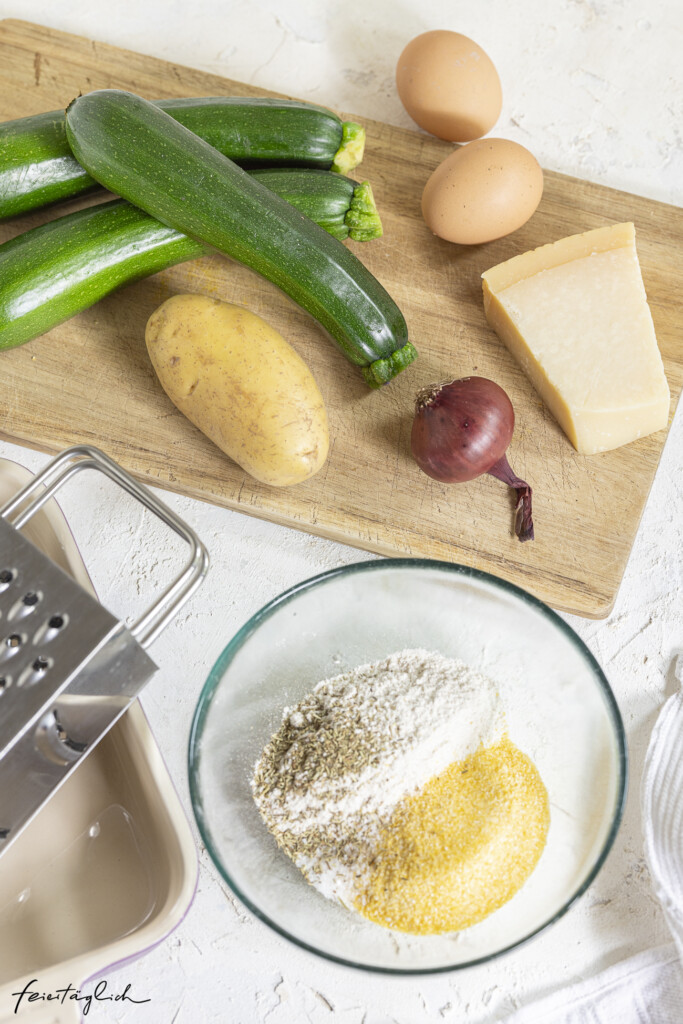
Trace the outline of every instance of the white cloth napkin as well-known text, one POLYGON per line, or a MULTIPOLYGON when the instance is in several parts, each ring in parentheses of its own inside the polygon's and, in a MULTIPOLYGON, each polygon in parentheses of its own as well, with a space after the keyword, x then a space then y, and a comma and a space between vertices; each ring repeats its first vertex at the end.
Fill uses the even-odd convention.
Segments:
MULTIPOLYGON (((645 850, 655 892, 662 906, 674 940, 671 944, 646 951, 615 965, 592 978, 561 990, 506 1017, 504 1024, 683 1024, 683 691, 679 691, 665 703, 656 722, 648 748, 641 787, 641 801, 645 850)), ((677 675, 680 683, 683 667, 683 656, 678 656, 677 675)))

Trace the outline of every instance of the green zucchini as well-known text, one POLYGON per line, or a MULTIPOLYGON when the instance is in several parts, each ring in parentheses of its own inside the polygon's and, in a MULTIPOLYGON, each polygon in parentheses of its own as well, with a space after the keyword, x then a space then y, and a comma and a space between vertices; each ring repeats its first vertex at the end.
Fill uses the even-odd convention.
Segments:
MULTIPOLYGON (((297 101, 262 98, 217 97, 213 98, 159 100, 158 106, 207 142, 245 167, 274 166, 299 166, 348 172, 362 160, 365 134, 363 128, 353 122, 344 122, 334 113, 322 107, 297 101)), ((0 124, 0 220, 58 201, 69 199, 97 188, 97 184, 73 157, 66 137, 64 112, 60 110, 0 124)))
POLYGON ((375 205, 373 193, 369 181, 358 183, 352 179, 329 171, 312 169, 268 168, 249 171, 250 175, 318 224, 334 237, 341 240, 348 238, 354 241, 368 241, 382 236, 381 221, 375 205))
MULTIPOLYGON (((90 306, 119 287, 182 262, 198 258, 208 251, 206 246, 166 226, 120 198, 69 214, 22 234, 0 246, 0 351, 16 347, 42 334, 90 306)), ((272 169, 249 172, 336 237, 365 240, 382 234, 369 183, 357 184, 347 177, 313 169, 272 169)))
POLYGON ((76 98, 66 110, 67 137, 74 155, 97 181, 168 225, 242 262, 276 284, 324 327, 352 363, 361 366, 368 385, 378 387, 390 380, 416 357, 402 313, 381 284, 345 246, 158 107, 130 93, 107 89, 76 98))

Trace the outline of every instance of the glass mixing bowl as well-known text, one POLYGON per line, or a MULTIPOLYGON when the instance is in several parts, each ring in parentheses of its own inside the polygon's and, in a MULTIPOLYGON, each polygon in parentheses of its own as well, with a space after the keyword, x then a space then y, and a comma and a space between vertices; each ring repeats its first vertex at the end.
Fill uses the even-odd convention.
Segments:
POLYGON ((363 562, 332 570, 291 588, 256 613, 227 645, 210 674, 197 705, 190 739, 189 762, 191 796, 200 833, 221 875, 243 903, 281 935, 330 960, 366 970, 402 974, 426 973, 468 967, 503 953, 530 938, 562 916, 596 876, 617 833, 625 796, 626 752, 623 726, 612 691, 596 660, 571 628, 547 606, 513 585, 474 569, 435 561, 396 559, 363 562), (249 780, 262 748, 281 723, 283 708, 297 704, 319 681, 406 648, 425 648, 461 660, 497 680, 511 740, 534 760, 549 793, 551 820, 546 847, 532 876, 508 903, 472 928, 444 935, 417 936, 388 931, 320 895, 279 848, 263 823, 252 798, 249 780))

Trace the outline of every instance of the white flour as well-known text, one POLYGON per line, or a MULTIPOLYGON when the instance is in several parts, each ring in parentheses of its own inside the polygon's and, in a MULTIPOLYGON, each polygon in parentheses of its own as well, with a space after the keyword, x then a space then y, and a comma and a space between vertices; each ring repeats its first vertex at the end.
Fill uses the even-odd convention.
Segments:
POLYGON ((455 761, 464 759, 481 745, 488 746, 503 732, 503 718, 495 682, 461 662, 420 649, 397 652, 377 664, 365 665, 321 683, 293 709, 285 709, 282 725, 266 747, 253 773, 252 788, 259 811, 276 839, 307 877, 324 895, 352 904, 372 858, 374 840, 381 825, 402 798, 415 791, 455 761))

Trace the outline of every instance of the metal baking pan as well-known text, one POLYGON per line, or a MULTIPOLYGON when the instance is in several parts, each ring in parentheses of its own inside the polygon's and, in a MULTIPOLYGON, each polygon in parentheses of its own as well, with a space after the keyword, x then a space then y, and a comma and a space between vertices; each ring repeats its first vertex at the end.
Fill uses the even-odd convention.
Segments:
MULTIPOLYGON (((197 858, 192 832, 141 707, 136 700, 2 857, 0 876, 0 1021, 27 1021, 36 1024, 76 1024, 81 1018, 83 1003, 23 999, 16 1014, 17 994, 29 980, 34 991, 51 994, 70 985, 74 989, 123 961, 137 957, 167 936, 182 919, 192 901, 197 881, 197 858)), ((94 592, 76 544, 56 501, 52 500, 31 521, 25 531, 30 540, 85 587, 94 592)), ((31 478, 29 471, 0 458, 0 504, 4 503, 31 478)))

